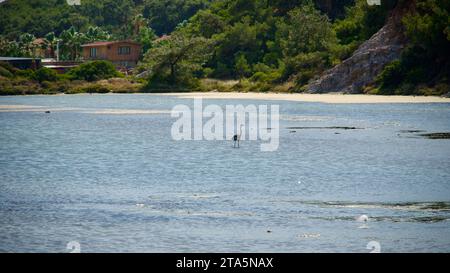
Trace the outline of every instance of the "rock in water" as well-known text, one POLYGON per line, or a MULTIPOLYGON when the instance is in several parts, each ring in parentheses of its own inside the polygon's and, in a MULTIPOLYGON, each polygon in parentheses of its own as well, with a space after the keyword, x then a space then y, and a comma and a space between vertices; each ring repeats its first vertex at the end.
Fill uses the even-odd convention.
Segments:
POLYGON ((362 215, 360 216, 356 219, 358 223, 359 222, 367 222, 369 221, 369 217, 366 215, 362 215))
POLYGON ((327 71, 318 79, 311 82, 307 87, 307 92, 314 93, 342 92, 347 93, 361 93, 364 87, 374 82, 376 78, 386 65, 394 60, 399 58, 402 51, 406 44, 406 40, 403 33, 402 17, 410 9, 412 1, 404 1, 408 4, 399 4, 392 12, 383 28, 382 28, 367 41, 362 44, 354 53, 352 56, 333 68, 327 71))

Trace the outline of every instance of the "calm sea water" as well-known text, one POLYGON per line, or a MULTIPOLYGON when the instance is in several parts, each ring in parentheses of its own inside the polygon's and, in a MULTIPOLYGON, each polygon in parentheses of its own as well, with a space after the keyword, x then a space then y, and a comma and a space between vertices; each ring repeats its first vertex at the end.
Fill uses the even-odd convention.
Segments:
POLYGON ((273 153, 260 152, 260 142, 243 142, 241 149, 233 149, 231 141, 173 141, 170 132, 174 120, 167 112, 176 104, 192 104, 192 100, 173 97, 150 95, 77 95, 59 96, 0 97, 0 252, 68 252, 67 243, 74 240, 80 243, 82 252, 367 252, 366 245, 372 241, 380 242, 381 252, 450 252, 450 140, 430 140, 404 130, 423 130, 427 132, 450 132, 450 104, 357 104, 347 105, 312 103, 238 100, 208 100, 203 103, 228 104, 280 104, 280 149, 273 153), (292 131, 286 127, 324 127, 329 126, 353 126, 361 130, 313 129, 292 131), (354 220, 362 214, 370 216, 367 224, 354 220), (52 114, 44 114, 48 108, 52 114))

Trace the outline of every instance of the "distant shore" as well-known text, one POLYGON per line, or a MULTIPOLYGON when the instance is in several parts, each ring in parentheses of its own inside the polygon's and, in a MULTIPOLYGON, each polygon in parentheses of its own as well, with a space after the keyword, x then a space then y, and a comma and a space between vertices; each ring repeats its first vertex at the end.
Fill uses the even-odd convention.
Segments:
POLYGON ((387 103, 450 103, 450 98, 431 96, 389 96, 377 95, 355 94, 356 95, 334 93, 324 94, 311 94, 297 93, 293 94, 277 93, 250 93, 228 92, 194 92, 190 93, 162 93, 157 95, 174 96, 182 98, 197 98, 201 97, 205 99, 234 99, 257 100, 269 100, 288 101, 309 102, 313 102, 335 104, 364 104, 387 103))
MULTIPOLYGON (((190 92, 156 93, 143 93, 139 92, 131 93, 114 93, 96 94, 99 95, 119 95, 168 96, 172 96, 180 98, 193 99, 193 98, 214 99, 262 100, 283 101, 310 102, 333 104, 374 104, 397 103, 403 104, 426 103, 450 103, 450 98, 434 96, 391 96, 379 95, 357 94, 328 93, 324 94, 290 93, 285 93, 237 92, 190 92)), ((67 94, 61 93, 59 94, 33 94, 39 96, 45 95, 54 96, 67 96, 65 95, 75 96, 94 95, 89 93, 67 94)), ((0 109, 2 111, 6 111, 11 109, 0 109)), ((11 96, 23 96, 21 95, 8 95, 11 96)), ((21 109, 21 111, 26 110, 31 110, 29 109, 21 109)))

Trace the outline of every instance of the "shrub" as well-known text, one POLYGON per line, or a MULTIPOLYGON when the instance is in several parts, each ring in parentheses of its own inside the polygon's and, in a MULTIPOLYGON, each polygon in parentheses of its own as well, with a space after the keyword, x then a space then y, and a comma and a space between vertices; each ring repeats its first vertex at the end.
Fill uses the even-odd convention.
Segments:
POLYGON ((254 73, 252 77, 249 79, 253 82, 271 83, 275 83, 276 82, 281 78, 281 74, 280 71, 276 70, 272 70, 274 71, 262 72, 258 72, 254 73))
POLYGON ((44 93, 48 94, 52 94, 65 93, 69 90, 69 87, 70 85, 68 81, 59 81, 53 82, 45 81, 41 83, 41 87, 43 88, 44 93))
POLYGON ((14 77, 14 75, 17 70, 16 68, 15 68, 10 64, 6 62, 0 62, 0 76, 1 76, 5 77, 10 78, 14 77))
POLYGON ((205 78, 211 77, 213 75, 214 71, 212 68, 206 67, 207 68, 203 68, 202 72, 202 76, 205 78))
POLYGON ((244 54, 239 54, 235 59, 235 72, 238 77, 243 78, 249 76, 249 75, 251 72, 251 70, 246 58, 244 54))
POLYGON ((403 77, 403 73, 402 69, 401 62, 400 60, 395 60, 389 64, 385 66, 385 67, 377 79, 377 83, 379 81, 381 90, 385 90, 382 92, 385 93, 390 89, 392 89, 398 86, 402 81, 403 77))
POLYGON ((254 92, 267 92, 271 90, 272 89, 272 85, 264 82, 260 82, 254 85, 251 85, 248 90, 254 92))
POLYGON ((201 82, 201 91, 211 91, 228 92, 232 91, 232 87, 236 84, 236 81, 228 81, 213 79, 203 79, 201 82))
POLYGON ((41 86, 35 82, 29 81, 28 79, 20 78, 4 78, 0 77, 0 95, 25 95, 38 94, 42 92, 41 86))
POLYGON ((243 92, 248 91, 249 91, 252 86, 255 86, 250 81, 246 79, 241 79, 237 84, 233 85, 232 90, 237 91, 243 92))
POLYGON ((283 76, 280 76, 280 78, 285 78, 290 75, 297 85, 302 86, 308 83, 314 76, 319 75, 322 71, 331 66, 331 62, 328 54, 324 52, 313 52, 311 53, 303 53, 298 55, 294 58, 292 58, 287 61, 285 69, 283 71, 283 76))
POLYGON ((58 74, 54 70, 47 68, 43 67, 33 72, 31 78, 41 83, 45 81, 51 82, 59 80, 58 79, 58 74))
POLYGON ((262 72, 258 72, 254 73, 252 77, 249 79, 253 82, 266 82, 268 81, 268 77, 266 73, 262 72))
POLYGON ((233 74, 233 73, 232 69, 228 68, 229 67, 225 64, 220 62, 218 62, 213 74, 212 75, 213 77, 222 78, 227 78, 232 76, 233 74))
POLYGON ((295 76, 294 81, 298 86, 302 86, 307 84, 314 76, 318 74, 318 72, 311 70, 304 70, 300 72, 295 76))
POLYGON ((0 61, 0 67, 2 67, 10 71, 16 70, 15 69, 10 63, 6 62, 0 61))
POLYGON ((197 91, 201 89, 201 87, 200 80, 196 78, 190 77, 185 77, 187 78, 180 79, 174 84, 163 81, 159 81, 154 79, 149 80, 148 84, 145 87, 145 89, 150 91, 173 92, 178 91, 182 92, 187 91, 197 91))
POLYGON ((15 76, 10 72, 10 71, 5 68, 1 66, 0 67, 0 76, 8 78, 11 78, 15 76))
POLYGON ((109 89, 99 84, 90 84, 85 86, 84 86, 80 88, 80 93, 99 93, 103 94, 105 93, 109 93, 110 91, 109 89))
POLYGON ((72 79, 90 81, 90 82, 99 80, 103 79, 107 79, 115 77, 122 77, 121 73, 116 70, 113 64, 107 61, 95 61, 91 62, 84 63, 70 70, 68 73, 72 79))
POLYGON ((25 69, 27 70, 17 70, 15 73, 16 76, 29 79, 32 79, 34 74, 34 71, 30 69, 25 69))
POLYGON ((435 86, 436 92, 439 95, 449 96, 450 94, 450 85, 447 83, 440 83, 435 86))
POLYGON ((112 79, 98 81, 97 84, 98 84, 106 88, 111 92, 116 93, 134 93, 139 92, 143 85, 142 83, 132 81, 131 79, 117 78, 110 78, 112 79))

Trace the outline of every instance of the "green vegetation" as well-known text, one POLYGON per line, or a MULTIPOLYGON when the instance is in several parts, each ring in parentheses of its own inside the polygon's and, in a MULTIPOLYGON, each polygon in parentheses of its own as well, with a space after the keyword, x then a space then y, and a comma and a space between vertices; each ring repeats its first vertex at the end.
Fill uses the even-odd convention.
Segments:
POLYGON ((81 44, 101 40, 115 40, 130 39, 142 43, 144 53, 151 48, 151 44, 157 35, 170 34, 179 24, 188 19, 200 9, 204 8, 209 4, 209 0, 82 0, 82 6, 69 6, 65 0, 9 0, 0 4, 0 56, 30 57, 36 55, 36 51, 42 46, 51 48, 55 53, 58 39, 60 42, 61 60, 74 60, 80 58, 81 44), (45 44, 39 45, 32 43, 38 37, 45 38, 45 44))
POLYGON ((10 78, 14 77, 15 69, 8 63, 4 62, 0 62, 0 77, 10 78))
POLYGON ((4 36, 0 36, 0 55, 3 56, 26 57, 43 57, 38 54, 38 50, 45 50, 50 49, 52 57, 56 57, 56 50, 59 42, 60 50, 60 60, 75 60, 79 59, 82 51, 81 46, 82 44, 102 40, 111 40, 111 35, 98 27, 89 27, 86 32, 78 32, 73 26, 61 32, 59 36, 52 32, 47 33, 42 39, 42 43, 36 43, 36 37, 32 34, 27 33, 21 34, 17 40, 7 40, 4 36))
MULTIPOLYGON (((0 56, 35 56, 40 50, 47 49, 54 56, 59 44, 61 60, 80 60, 81 44, 103 40, 128 39, 140 42, 143 46, 142 59, 135 74, 145 72, 146 78, 138 81, 131 77, 124 79, 130 84, 115 82, 121 87, 116 89, 113 84, 104 82, 101 89, 96 83, 106 79, 122 77, 111 65, 105 62, 86 63, 64 75, 58 75, 46 69, 35 71, 18 71, 5 65, 0 65, 0 76, 10 83, 2 83, 2 87, 23 86, 25 80, 50 92, 103 92, 109 91, 126 92, 127 85, 134 91, 143 90, 136 86, 145 86, 145 91, 178 90, 264 91, 301 92, 310 81, 348 57, 384 25, 388 16, 400 0, 382 0, 382 6, 368 6, 366 0, 329 1, 325 0, 122 0, 82 0, 82 6, 68 6, 65 0, 9 0, 1 4, 0 15, 0 56), (35 43, 35 37, 42 38, 41 43, 35 43), (169 35, 162 39, 156 39, 164 34, 169 35)), ((448 53, 450 34, 448 23, 450 5, 448 1, 428 0, 416 0, 417 7, 404 16, 403 22, 409 42, 400 59, 385 67, 374 85, 366 88, 367 92, 378 94, 391 94, 440 95, 448 93, 450 64, 448 53)))
POLYGON ((135 15, 143 14, 149 21, 149 26, 159 35, 171 33, 178 24, 188 19, 200 9, 206 8, 210 1, 206 0, 81 0, 82 6, 69 6, 65 0, 8 0, 1 4, 0 15, 0 33, 10 39, 15 39, 23 33, 30 33, 37 37, 42 37, 51 31, 58 35, 72 26, 80 32, 86 32, 90 26, 100 26, 106 31, 112 34, 115 39, 127 38, 133 32, 135 15))
MULTIPOLYGON (((15 40, 24 33, 29 33, 36 37, 43 37, 51 31, 58 36, 72 27, 81 33, 86 33, 90 27, 99 26, 106 32, 111 34, 111 39, 127 39, 131 37, 138 39, 140 31, 136 31, 136 27, 152 29, 159 35, 171 33, 179 24, 188 19, 200 9, 205 8, 210 2, 206 0, 83 0, 81 6, 69 6, 65 0, 9 0, 1 4, 0 15, 0 33, 7 40, 15 40), (139 16, 147 20, 145 25, 136 24, 135 18, 139 16)), ((149 31, 143 30, 144 34, 149 31)))
POLYGON ((197 10, 205 9, 211 1, 205 0, 144 0, 142 6, 142 13, 145 18, 149 18, 149 24, 156 34, 160 36, 165 34, 169 34, 181 24, 196 14, 197 10))
POLYGON ((350 52, 354 50, 362 43, 367 40, 381 28, 384 24, 390 11, 395 7, 397 1, 382 1, 382 6, 369 6, 365 0, 357 0, 354 5, 346 8, 346 14, 345 18, 338 19, 333 26, 337 36, 341 44, 348 47, 350 52))
POLYGON ((194 73, 200 71, 206 59, 209 45, 206 39, 199 37, 192 38, 180 33, 174 32, 170 39, 159 43, 146 54, 145 61, 147 70, 151 71, 149 79, 148 88, 160 90, 163 89, 193 89, 198 88, 198 81, 194 78, 194 73))
POLYGON ((332 52, 337 46, 337 41, 335 33, 329 20, 326 15, 323 15, 311 5, 307 5, 300 8, 295 9, 289 12, 287 20, 279 25, 279 31, 283 34, 280 44, 283 55, 284 64, 282 78, 287 79, 293 75, 293 80, 301 86, 307 83, 311 78, 332 65, 337 56, 332 52))
POLYGON ((33 71, 31 78, 41 83, 45 81, 52 82, 57 81, 59 78, 58 74, 53 70, 48 68, 43 67, 35 71, 33 71))
POLYGON ((92 85, 87 85, 79 87, 80 88, 75 89, 75 93, 96 93, 103 94, 108 93, 111 91, 107 88, 99 84, 90 84, 92 85))
POLYGON ((113 64, 107 61, 93 61, 91 62, 87 62, 80 65, 72 69, 68 73, 69 77, 74 80, 84 80, 89 82, 116 77, 120 77, 122 76, 115 68, 113 64))
POLYGON ((394 5, 394 1, 388 1, 381 6, 369 7, 365 1, 359 0, 353 5, 346 7, 352 1, 340 1, 340 3, 330 3, 326 1, 318 1, 298 0, 294 1, 242 0, 226 0, 212 3, 208 9, 201 10, 188 21, 176 30, 194 39, 199 37, 209 40, 212 45, 210 56, 203 67, 203 73, 197 73, 197 75, 225 80, 230 79, 241 79, 239 86, 246 90, 274 88, 287 82, 294 82, 290 85, 291 91, 300 90, 308 81, 347 57, 363 42, 383 26, 387 13, 394 5), (373 23, 371 18, 379 18, 373 23))
POLYGON ((448 94, 450 91, 450 57, 448 53, 450 46, 450 28, 449 24, 450 12, 450 2, 446 1, 425 0, 421 0, 417 2, 417 11, 410 13, 404 17, 404 23, 406 30, 406 34, 410 41, 409 46, 404 50, 400 59, 395 61, 388 65, 380 75, 378 80, 380 86, 378 94, 425 95, 437 95, 448 94))
POLYGON ((0 95, 21 95, 66 93, 70 94, 81 93, 102 93, 115 92, 119 93, 130 92, 137 92, 141 91, 143 84, 132 78, 124 78, 114 67, 111 63, 104 61, 96 61, 83 64, 71 70, 65 74, 58 74, 53 70, 45 67, 35 70, 20 70, 13 67, 7 63, 0 62, 0 95))

